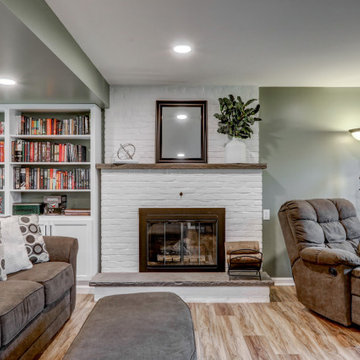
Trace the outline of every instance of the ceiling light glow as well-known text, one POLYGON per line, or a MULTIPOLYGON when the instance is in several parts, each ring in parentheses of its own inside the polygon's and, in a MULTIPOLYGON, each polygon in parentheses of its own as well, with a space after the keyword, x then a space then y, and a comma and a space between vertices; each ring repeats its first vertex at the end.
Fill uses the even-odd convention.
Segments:
POLYGON ((0 78, 0 85, 5 85, 9 86, 16 85, 16 81, 12 79, 8 78, 0 78))
POLYGON ((176 116, 178 120, 184 120, 188 118, 189 117, 185 114, 179 114, 176 116))
POLYGON ((185 54, 191 52, 192 50, 190 46, 188 45, 178 45, 173 47, 174 52, 181 54, 185 54))
POLYGON ((186 155, 183 153, 179 153, 178 152, 177 157, 183 157, 186 155))
POLYGON ((360 141, 360 128, 355 128, 357 129, 350 129, 349 131, 351 134, 355 139, 360 141))

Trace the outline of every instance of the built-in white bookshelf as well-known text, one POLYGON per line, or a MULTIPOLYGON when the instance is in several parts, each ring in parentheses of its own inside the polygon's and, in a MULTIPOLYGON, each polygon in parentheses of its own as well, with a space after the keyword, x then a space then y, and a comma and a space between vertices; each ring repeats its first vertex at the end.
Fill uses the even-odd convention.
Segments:
POLYGON ((45 195, 67 195, 68 208, 88 208, 91 212, 91 216, 40 216, 43 235, 60 235, 77 237, 79 241, 78 269, 77 274, 78 279, 87 281, 98 272, 99 236, 99 175, 95 167, 96 163, 102 162, 102 124, 101 109, 95 105, 83 104, 13 104, 9 105, 0 105, 0 120, 4 125, 4 133, 0 135, 0 141, 4 141, 4 162, 0 164, 0 168, 4 168, 4 186, 0 191, 0 195, 3 199, 3 215, 12 215, 13 203, 34 203, 42 202, 45 195), (14 176, 16 167, 25 168, 56 169, 60 170, 89 169, 89 186, 81 189, 36 189, 14 188, 14 176), (71 143, 72 144, 86 146, 86 161, 80 162, 51 161, 47 162, 15 162, 12 153, 12 141, 21 140, 33 142, 47 142, 59 144, 71 143), (22 115, 37 118, 47 118, 66 119, 83 114, 89 115, 90 134, 80 135, 26 135, 19 133, 19 121, 22 115))

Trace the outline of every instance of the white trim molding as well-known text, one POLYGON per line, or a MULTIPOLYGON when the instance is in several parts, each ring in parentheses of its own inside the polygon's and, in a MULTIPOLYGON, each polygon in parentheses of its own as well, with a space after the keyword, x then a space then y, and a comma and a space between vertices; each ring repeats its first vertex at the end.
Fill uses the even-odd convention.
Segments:
POLYGON ((274 280, 274 285, 277 286, 295 286, 295 285, 294 281, 292 277, 272 277, 273 282, 274 280))
POLYGON ((89 282, 87 281, 77 281, 76 289, 76 293, 79 294, 94 294, 94 288, 89 286, 89 282))

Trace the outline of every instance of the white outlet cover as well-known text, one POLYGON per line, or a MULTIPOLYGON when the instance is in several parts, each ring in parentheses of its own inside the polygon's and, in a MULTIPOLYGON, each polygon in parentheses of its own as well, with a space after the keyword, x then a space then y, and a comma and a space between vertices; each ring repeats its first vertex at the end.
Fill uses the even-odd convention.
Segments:
POLYGON ((263 220, 270 220, 270 209, 263 209, 263 220))

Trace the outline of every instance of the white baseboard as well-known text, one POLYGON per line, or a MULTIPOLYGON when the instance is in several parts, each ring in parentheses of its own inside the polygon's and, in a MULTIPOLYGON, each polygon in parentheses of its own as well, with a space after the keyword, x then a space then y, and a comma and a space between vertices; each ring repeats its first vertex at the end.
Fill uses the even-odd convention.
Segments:
POLYGON ((76 292, 79 294, 93 294, 94 292, 94 288, 89 286, 89 282, 83 281, 77 281, 76 292))
POLYGON ((273 282, 274 280, 274 285, 277 286, 293 286, 295 285, 294 281, 292 277, 272 277, 273 282))

